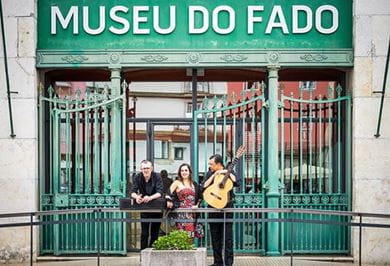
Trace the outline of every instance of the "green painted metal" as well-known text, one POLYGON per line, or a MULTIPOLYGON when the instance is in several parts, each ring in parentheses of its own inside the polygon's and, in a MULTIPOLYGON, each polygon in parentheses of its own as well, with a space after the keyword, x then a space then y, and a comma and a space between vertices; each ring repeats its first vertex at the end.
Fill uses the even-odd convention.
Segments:
MULTIPOLYGON (((202 0, 192 3, 188 1, 177 1, 169 4, 176 7, 176 26, 170 34, 160 34, 154 30, 152 6, 160 7, 160 13, 167 12, 169 8, 163 0, 152 1, 148 0, 129 1, 121 0, 110 1, 104 0, 97 7, 92 0, 79 1, 75 0, 64 1, 42 0, 38 2, 38 34, 37 67, 42 68, 75 67, 103 67, 107 68, 120 67, 262 67, 272 65, 316 67, 314 66, 353 67, 352 30, 352 0, 330 0, 325 4, 319 0, 294 0, 287 3, 282 0, 271 0, 264 4, 254 0, 238 1, 211 1, 202 0), (189 6, 204 6, 209 14, 209 27, 204 33, 194 34, 189 32, 189 6), (308 30, 301 33, 294 31, 292 15, 294 6, 305 6, 313 16, 311 20, 313 26, 308 30), (121 34, 110 33, 110 27, 124 27, 121 22, 114 22, 109 15, 111 8, 121 6, 128 11, 115 13, 122 19, 130 22, 128 31, 121 34), (134 34, 133 6, 145 6, 150 9, 139 13, 148 21, 139 23, 140 30, 151 30, 146 34, 134 34), (83 6, 90 12, 85 21, 92 29, 99 29, 100 7, 106 8, 104 30, 99 34, 85 32, 83 6), (235 26, 230 33, 218 33, 218 27, 224 29, 228 27, 228 11, 222 11, 218 14, 212 14, 218 8, 230 8, 235 14, 235 26), (337 11, 338 25, 334 32, 324 33, 317 27, 330 28, 335 21, 332 17, 331 11, 323 11, 320 17, 316 13, 331 6, 337 11), (263 19, 254 23, 253 34, 248 33, 248 6, 256 6, 262 10, 254 11, 255 20, 263 19), (52 11, 54 7, 58 8, 67 26, 62 26, 58 19, 52 21, 52 11), (276 26, 269 32, 265 32, 270 22, 275 21, 271 17, 275 18, 276 26), (76 15, 78 19, 77 34, 72 33, 76 15), (79 12, 69 13, 71 6, 79 12), (280 20, 286 20, 286 26, 279 24, 280 20), (56 24, 56 32, 52 31, 56 24), (322 18, 318 24, 317 18, 322 18)), ((296 26, 304 28, 307 22, 304 10, 299 12, 296 26)), ((162 28, 169 26, 170 15, 158 17, 162 28)), ((194 20, 198 28, 202 22, 202 16, 198 11, 194 20)))
MULTIPOLYGON (((46 139, 43 133, 40 134, 40 152, 42 157, 48 150, 50 159, 47 163, 48 167, 42 162, 40 172, 40 202, 41 210, 50 210, 73 209, 96 207, 118 207, 120 197, 125 197, 125 178, 126 174, 125 159, 122 147, 123 143, 125 108, 125 96, 117 85, 118 80, 114 78, 113 84, 110 95, 107 87, 103 92, 98 92, 98 87, 92 92, 87 90, 83 96, 78 90, 75 95, 63 97, 59 91, 55 92, 53 88, 49 88, 49 97, 40 96, 40 117, 44 117, 44 111, 48 110, 50 118, 49 122, 50 126, 46 125, 49 130, 46 139), (49 147, 44 150, 43 143, 48 143, 49 147), (48 173, 44 169, 50 169, 48 173)), ((97 243, 98 235, 97 225, 93 221, 77 224, 70 224, 42 225, 41 230, 40 253, 44 254, 51 253, 55 255, 96 253, 98 249, 97 243)), ((100 239, 102 245, 100 252, 110 254, 126 254, 126 228, 124 223, 103 223, 100 239)), ((85 214, 59 215, 52 217, 43 217, 44 221, 52 220, 87 219, 97 217, 97 213, 85 214)), ((105 213, 105 218, 122 218, 122 214, 105 213)), ((42 129, 46 126, 41 124, 42 129)))
MULTIPOLYGON (((111 186, 114 193, 119 193, 122 186, 121 181, 121 171, 122 167, 120 158, 122 154, 121 145, 121 120, 119 103, 115 102, 112 107, 113 111, 111 119, 113 139, 111 147, 111 152, 112 158, 111 165, 112 179, 111 186)), ((112 69, 111 74, 111 80, 112 94, 115 98, 121 94, 121 82, 120 69, 112 69)))
POLYGON ((282 0, 270 0, 263 4, 255 0, 236 1, 230 0, 219 0, 211 2, 206 0, 188 1, 173 1, 169 3, 176 8, 175 15, 171 16, 166 2, 162 0, 146 0, 130 1, 120 0, 110 1, 106 0, 100 1, 98 7, 93 0, 87 1, 69 0, 65 1, 51 0, 39 0, 38 5, 38 49, 68 50, 74 51, 76 42, 78 50, 101 49, 195 49, 252 49, 265 48, 270 49, 291 48, 314 48, 323 49, 352 48, 352 0, 328 0, 325 5, 322 0, 292 0, 287 3, 282 0), (299 5, 305 5, 312 15, 311 19, 307 17, 303 11, 299 11, 296 26, 302 28, 309 24, 309 29, 301 32, 294 30, 293 19, 293 7, 299 5), (195 13, 194 23, 190 23, 190 6, 203 6, 207 14, 204 18, 200 12, 195 13), (114 14, 129 23, 126 31, 126 22, 115 21, 110 13, 113 7, 123 6, 124 10, 114 14), (250 12, 247 6, 258 6, 253 15, 257 21, 253 23, 253 34, 250 30, 250 12), (204 33, 192 33, 189 28, 192 24, 197 28, 201 28, 204 24, 202 19, 208 17, 204 33), (166 33, 159 33, 155 24, 159 23, 164 30, 171 25, 170 18, 175 18, 174 28, 166 33), (138 12, 142 19, 137 19, 133 12, 135 7, 143 6, 149 10, 138 12), (336 20, 332 18, 332 14, 329 10, 319 14, 321 8, 332 6, 335 11, 336 20), (66 29, 60 24, 59 16, 69 19, 66 29), (322 32, 321 27, 328 29, 335 25, 338 19, 338 27, 328 33, 322 32), (267 33, 267 29, 273 22, 277 25, 267 33), (60 14, 57 18, 53 14, 55 6, 60 14), (88 33, 85 24, 97 32, 88 33), (117 34, 110 26, 123 31, 117 34), (230 15, 231 21, 229 24, 229 14, 226 8, 230 8, 230 15), (218 13, 213 13, 222 7, 222 11, 218 13), (105 13, 100 15, 101 7, 105 13), (155 13, 154 7, 160 8, 155 13), (140 29, 137 33, 136 24, 140 29), (159 18, 153 17, 160 14, 159 18), (98 20, 103 19, 103 24, 98 20), (281 25, 284 21, 285 28, 281 25))
MULTIPOLYGON (((267 207, 274 208, 278 208, 280 195, 279 190, 279 176, 278 171, 279 167, 278 152, 279 151, 278 144, 279 135, 278 130, 278 103, 279 105, 278 96, 278 67, 270 67, 268 70, 268 106, 267 145, 268 149, 267 160, 267 172, 268 180, 266 184, 267 191, 266 195, 267 201, 267 207)), ((267 229, 268 243, 267 255, 273 256, 280 255, 279 244, 279 223, 269 223, 267 229)), ((276 219, 280 216, 278 213, 269 213, 267 218, 276 219)))
MULTIPOLYGON (((261 91, 248 96, 249 91, 244 91, 239 101, 232 100, 236 96, 218 98, 204 99, 202 108, 196 111, 194 124, 197 128, 202 119, 206 129, 213 130, 211 138, 205 137, 199 140, 200 145, 204 139, 205 147, 209 143, 210 148, 222 144, 224 155, 228 159, 239 144, 247 144, 248 152, 243 158, 240 173, 243 178, 243 186, 235 191, 235 207, 304 208, 328 210, 351 210, 351 98, 348 94, 343 97, 341 87, 334 88, 330 85, 327 96, 313 97, 313 92, 304 93, 300 89, 298 99, 293 94, 286 96, 281 86, 279 102, 277 83, 277 68, 270 68, 268 96, 267 101, 262 92, 265 88, 264 84, 261 91), (264 151, 267 140, 268 152, 264 151), (268 125, 264 122, 268 115, 268 125), (233 102, 228 105, 227 100, 233 102), (213 122, 208 124, 211 118, 213 122), (221 134, 227 134, 226 138, 221 134)), ((351 233, 347 226, 295 223, 293 239, 291 247, 291 228, 289 223, 265 227, 264 223, 256 223, 256 215, 249 213, 247 214, 236 214, 235 219, 252 218, 253 222, 236 222, 234 228, 235 251, 239 253, 258 253, 270 255, 285 254, 291 252, 303 254, 349 254, 351 247, 350 241, 351 233)), ((268 215, 269 218, 287 218, 319 220, 328 220, 336 222, 348 222, 350 217, 301 214, 286 214, 280 215, 268 215)), ((211 247, 209 236, 206 232, 206 238, 198 243, 201 246, 211 247)), ((203 156, 207 159, 210 155, 205 148, 203 156)), ((201 127, 195 134, 198 139, 198 133, 205 131, 201 127)), ((199 150, 195 149, 195 158, 199 157, 199 150)), ((195 177, 200 172, 194 167, 195 177)), ((207 171, 207 167, 202 171, 207 171)))
MULTIPOLYGON (((205 169, 198 169, 198 160, 195 160, 194 168, 194 176, 197 177, 200 172, 207 173, 207 158, 215 152, 221 153, 226 163, 232 160, 239 145, 245 144, 247 148, 247 152, 240 161, 238 168, 243 179, 242 188, 235 188, 235 198, 234 207, 265 207, 265 198, 262 187, 266 180, 263 164, 264 158, 264 124, 265 111, 263 107, 264 99, 263 92, 264 84, 256 90, 248 90, 239 95, 233 95, 209 98, 204 98, 201 108, 195 111, 193 123, 195 128, 199 128, 194 133, 199 145, 195 147, 205 147, 202 151, 202 155, 205 159, 205 169), (199 131, 204 134, 204 138, 199 139, 199 131), (201 120, 204 128, 198 126, 201 120)), ((237 219, 251 218, 252 221, 236 222, 233 228, 234 242, 234 248, 236 252, 253 254, 258 253, 265 254, 265 238, 264 223, 259 223, 255 220, 262 217, 258 214, 250 213, 238 213, 233 217, 237 219)), ((206 227, 206 233, 205 238, 200 241, 197 245, 211 248, 210 236, 206 227)), ((194 158, 199 158, 199 148, 194 149, 194 158)))
MULTIPOLYGON (((342 89, 339 84, 335 89, 330 86, 328 92, 328 98, 321 96, 313 100, 311 90, 308 99, 303 99, 303 92, 301 88, 299 98, 282 94, 281 113, 288 116, 281 119, 282 139, 286 138, 284 128, 289 128, 290 146, 284 147, 283 141, 280 156, 281 162, 289 161, 289 167, 281 167, 281 174, 284 185, 281 201, 281 206, 285 208, 304 208, 330 210, 350 210, 351 205, 351 95, 341 96, 342 89), (294 139, 298 139, 298 150, 294 152, 294 139), (285 153, 286 148, 291 149, 285 153)), ((294 224, 293 244, 291 248, 290 242, 290 224, 282 224, 282 254, 290 253, 292 248, 294 253, 324 254, 328 253, 349 254, 351 248, 350 243, 351 233, 347 226, 339 225, 303 224, 294 224)), ((298 214, 284 214, 284 218, 327 220, 338 222, 347 222, 350 217, 298 214)))
POLYGON ((62 68, 66 67, 77 68, 91 68, 95 67, 104 68, 111 68, 112 66, 131 67, 157 67, 161 68, 182 67, 263 67, 276 64, 288 67, 353 67, 353 49, 349 48, 343 49, 307 49, 299 48, 287 49, 268 49, 234 50, 224 49, 212 50, 208 49, 196 50, 150 50, 145 49, 133 50, 90 50, 86 51, 78 50, 67 51, 63 50, 45 50, 41 49, 37 50, 37 68, 62 68))

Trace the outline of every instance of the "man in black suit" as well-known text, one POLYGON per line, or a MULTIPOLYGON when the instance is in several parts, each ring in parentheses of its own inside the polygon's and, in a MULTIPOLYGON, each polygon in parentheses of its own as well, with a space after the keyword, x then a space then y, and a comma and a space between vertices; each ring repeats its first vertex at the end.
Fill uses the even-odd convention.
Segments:
MULTIPOLYGON (((163 191, 163 185, 162 180, 159 174, 153 171, 153 166, 151 162, 147 160, 143 160, 141 163, 141 172, 134 176, 131 192, 131 197, 135 200, 137 204, 143 204, 148 203, 156 199, 161 198, 163 191)), ((159 230, 161 222, 142 222, 141 225, 142 232, 141 233, 141 250, 152 246, 153 242, 157 239, 159 234, 159 230), (149 239, 149 230, 150 232, 150 242, 149 239)), ((140 218, 160 218, 163 216, 159 213, 142 213, 140 218)))

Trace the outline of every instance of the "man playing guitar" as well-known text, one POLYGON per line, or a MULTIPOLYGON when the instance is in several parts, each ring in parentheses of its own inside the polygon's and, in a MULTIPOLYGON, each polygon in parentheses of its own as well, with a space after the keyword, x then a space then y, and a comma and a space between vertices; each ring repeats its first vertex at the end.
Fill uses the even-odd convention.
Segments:
MULTIPOLYGON (((225 228, 225 248, 224 257, 225 263, 223 260, 222 254, 223 242, 223 230, 224 226, 222 222, 214 222, 210 223, 210 228, 213 251, 214 262, 213 266, 233 265, 233 232, 232 228, 233 224, 230 222, 226 223, 225 228)), ((228 170, 224 169, 222 155, 216 154, 209 158, 209 170, 206 175, 202 184, 204 190, 205 189, 214 183, 214 177, 215 177, 221 174, 226 174, 228 170)), ((233 186, 237 187, 240 186, 241 181, 240 178, 236 176, 232 173, 230 173, 230 178, 233 183, 233 186)), ((208 218, 215 219, 224 219, 223 213, 210 213, 208 218)), ((229 200, 225 208, 233 208, 233 189, 229 193, 229 200)), ((227 213, 225 218, 233 218, 233 213, 227 213)))

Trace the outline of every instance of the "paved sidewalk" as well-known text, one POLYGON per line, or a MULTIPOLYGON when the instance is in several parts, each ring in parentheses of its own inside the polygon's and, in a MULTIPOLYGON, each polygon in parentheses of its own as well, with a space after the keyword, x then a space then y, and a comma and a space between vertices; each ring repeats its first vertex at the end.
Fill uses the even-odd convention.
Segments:
MULTIPOLYGON (((266 257, 244 256, 236 256, 234 266, 257 266, 261 265, 278 266, 290 266, 290 257, 266 257)), ((308 257, 298 257, 294 258, 293 265, 300 266, 320 266, 324 265, 328 266, 332 265, 337 266, 350 266, 357 265, 357 263, 347 262, 351 259, 346 257, 344 263, 338 256, 337 261, 331 261, 335 258, 329 257, 329 261, 324 261, 325 257, 318 258, 308 257)), ((42 265, 47 266, 51 265, 62 266, 93 266, 98 264, 96 258, 80 258, 72 257, 71 260, 66 261, 50 260, 50 257, 41 257, 38 262, 34 263, 34 265, 42 265)), ((139 266, 140 256, 136 253, 129 253, 128 257, 101 257, 100 264, 102 266, 139 266)), ((30 264, 26 261, 25 263, 9 264, 12 266, 26 266, 30 264)), ((212 256, 208 256, 207 261, 207 265, 212 264, 213 260, 212 256)), ((59 258, 51 257, 55 259, 59 258)), ((190 264, 185 266, 191 266, 190 264)))

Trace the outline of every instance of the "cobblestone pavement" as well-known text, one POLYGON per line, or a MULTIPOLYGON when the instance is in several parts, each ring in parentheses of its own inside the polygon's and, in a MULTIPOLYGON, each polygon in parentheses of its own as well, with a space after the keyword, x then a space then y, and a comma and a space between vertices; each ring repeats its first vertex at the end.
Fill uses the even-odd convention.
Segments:
MULTIPOLYGON (((278 266, 286 266, 290 265, 290 257, 266 257, 244 256, 236 256, 234 266, 257 266, 261 265, 278 266)), ((40 260, 33 265, 42 265, 47 266, 51 265, 60 266, 93 266, 98 264, 96 258, 72 258, 72 260, 64 261, 47 261, 51 258, 40 258, 40 260)), ((100 266, 139 266, 139 254, 130 254, 126 257, 101 257, 100 266)), ((335 261, 319 261, 309 257, 305 258, 294 258, 293 265, 299 266, 320 266, 324 265, 329 266, 333 265, 336 266, 350 266, 357 265, 357 263, 335 261)), ((25 263, 9 264, 11 266, 26 266, 30 264, 26 262, 25 263)), ((207 265, 212 264, 213 260, 211 256, 208 256, 207 261, 207 265)), ((330 256, 328 260, 333 260, 330 256)), ((320 258, 323 260, 324 257, 320 258)), ((347 262, 348 258, 346 258, 347 262)))

